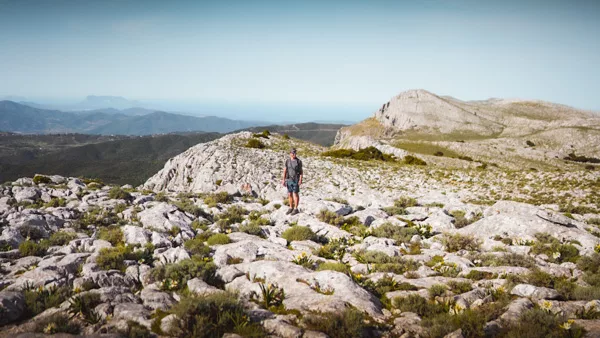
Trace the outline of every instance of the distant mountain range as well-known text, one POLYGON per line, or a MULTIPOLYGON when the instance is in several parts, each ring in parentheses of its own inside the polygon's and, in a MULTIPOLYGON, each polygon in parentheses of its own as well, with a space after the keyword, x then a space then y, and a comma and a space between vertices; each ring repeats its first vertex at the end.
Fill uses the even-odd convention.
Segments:
POLYGON ((124 109, 112 108, 101 108, 88 111, 65 111, 45 109, 33 107, 12 101, 0 101, 0 131, 35 134, 62 133, 80 133, 110 135, 114 134, 131 135, 145 135, 178 132, 202 131, 207 132, 228 132, 264 124, 260 122, 234 120, 212 116, 198 117, 157 111, 136 107, 125 107, 129 101, 122 98, 88 96, 85 107, 96 107, 103 104, 113 104, 124 109))

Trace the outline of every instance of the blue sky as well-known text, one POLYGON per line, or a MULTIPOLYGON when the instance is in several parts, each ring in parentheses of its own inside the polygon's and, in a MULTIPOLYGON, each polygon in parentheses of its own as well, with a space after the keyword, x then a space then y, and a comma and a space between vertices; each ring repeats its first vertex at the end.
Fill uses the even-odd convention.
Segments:
MULTIPOLYGON (((118 95, 133 99, 170 105, 175 109, 201 110, 208 102, 213 105, 267 107, 297 107, 285 112, 281 120, 298 120, 298 115, 324 120, 358 120, 368 116, 391 97, 404 90, 418 88, 467 100, 500 97, 540 99, 600 111, 600 1, 502 1, 458 0, 372 1, 283 0, 275 1, 66 1, 0 0, 0 95, 17 95, 38 100, 80 100, 87 95, 118 95)), ((261 109, 252 109, 250 118, 260 119, 261 109)))

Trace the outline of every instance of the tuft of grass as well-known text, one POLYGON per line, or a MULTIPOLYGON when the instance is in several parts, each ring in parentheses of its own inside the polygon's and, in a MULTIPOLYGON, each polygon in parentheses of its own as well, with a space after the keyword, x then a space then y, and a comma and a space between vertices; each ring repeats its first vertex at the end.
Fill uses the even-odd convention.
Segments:
POLYGON ((547 256, 549 261, 557 263, 570 262, 576 262, 579 258, 579 251, 573 244, 567 243, 562 243, 557 239, 546 233, 536 233, 535 236, 536 240, 531 249, 531 253, 535 255, 544 254, 547 256))
POLYGON ((36 288, 29 284, 22 289, 25 300, 25 309, 24 318, 29 318, 35 316, 52 307, 57 307, 65 301, 71 294, 71 290, 68 286, 58 287, 36 288))
POLYGON ((116 226, 108 226, 110 227, 105 227, 100 229, 98 233, 98 238, 102 240, 105 240, 109 242, 114 246, 123 245, 124 243, 123 239, 124 235, 120 227, 116 226))
POLYGON ((382 252, 374 251, 362 251, 354 253, 355 258, 361 263, 372 265, 372 270, 379 272, 389 272, 397 274, 402 274, 409 271, 414 271, 418 269, 419 265, 418 263, 412 260, 397 256, 391 257, 382 252))
POLYGON ((393 239, 396 243, 397 246, 401 243, 408 243, 413 236, 420 234, 418 230, 414 227, 402 227, 389 223, 385 223, 377 228, 372 230, 372 235, 376 237, 393 239))
POLYGON ((425 166, 428 164, 423 160, 415 156, 410 155, 406 155, 403 160, 404 163, 408 165, 412 165, 425 166))
POLYGON ((221 286, 221 281, 216 275, 216 266, 208 257, 200 257, 199 255, 195 255, 190 258, 180 261, 181 262, 157 266, 151 270, 150 275, 152 281, 161 282, 161 289, 170 291, 175 290, 180 290, 186 287, 187 281, 195 278, 199 278, 214 286, 221 286))
POLYGON ((114 187, 109 190, 109 198, 112 199, 119 199, 129 201, 131 201, 133 198, 130 193, 124 190, 119 187, 114 187))
POLYGON ((481 214, 477 214, 473 216, 470 218, 465 217, 466 215, 464 211, 460 210, 455 210, 450 213, 450 215, 454 217, 454 226, 459 229, 471 224, 481 219, 482 215, 481 214))
POLYGON ((48 247, 46 242, 37 243, 33 241, 27 240, 19 244, 19 252, 21 257, 34 256, 42 257, 46 255, 48 247))
POLYGON ((36 322, 34 327, 34 331, 48 335, 52 335, 61 333, 74 334, 79 334, 81 328, 78 324, 73 321, 65 314, 59 312, 42 319, 36 322))
POLYGON ((264 143, 263 143, 259 140, 255 138, 252 138, 248 140, 248 141, 245 145, 245 147, 250 148, 260 149, 264 149, 266 147, 264 143))
POLYGON ((355 160, 368 161, 372 160, 383 161, 394 161, 394 157, 391 155, 383 153, 378 149, 372 146, 356 151, 352 149, 339 149, 327 151, 322 153, 322 156, 337 158, 346 158, 355 160))
POLYGON ((340 272, 345 274, 349 274, 350 270, 348 266, 346 264, 339 262, 331 263, 333 262, 324 262, 319 264, 316 270, 319 271, 330 270, 340 272))
POLYGON ((304 325, 307 329, 325 333, 328 337, 335 338, 362 337, 372 336, 368 333, 370 332, 369 327, 366 323, 367 317, 357 309, 349 308, 340 313, 328 313, 312 314, 303 318, 304 325))

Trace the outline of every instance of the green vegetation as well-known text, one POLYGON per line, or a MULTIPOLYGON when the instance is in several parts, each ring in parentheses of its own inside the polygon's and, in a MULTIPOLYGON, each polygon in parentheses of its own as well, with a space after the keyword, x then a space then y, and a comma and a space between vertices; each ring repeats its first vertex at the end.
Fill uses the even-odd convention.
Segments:
POLYGON ((153 281, 161 282, 162 290, 180 290, 186 287, 187 281, 195 278, 199 278, 214 286, 220 286, 222 283, 216 275, 216 265, 207 257, 203 257, 199 255, 195 255, 190 258, 183 260, 177 263, 173 263, 157 266, 151 270, 150 275, 153 281))
POLYGON ((317 236, 310 228, 306 226, 302 226, 294 225, 286 230, 282 233, 281 237, 287 240, 288 243, 293 241, 316 240, 317 236))
POLYGON ((74 297, 69 300, 69 307, 68 312, 72 318, 77 316, 86 322, 90 324, 96 324, 102 320, 102 317, 95 311, 95 307, 101 303, 101 298, 99 293, 88 292, 74 297))
POLYGON ((285 291, 276 284, 258 283, 261 291, 261 296, 259 300, 255 295, 251 296, 251 300, 252 299, 264 308, 266 309, 281 307, 283 306, 283 302, 285 298, 285 291))
POLYGON ((323 262, 319 264, 318 265, 316 270, 319 271, 329 270, 334 271, 340 272, 345 274, 349 274, 350 272, 349 266, 343 263, 339 262, 323 262))
POLYGON ((264 237, 265 236, 263 231, 261 227, 258 223, 254 222, 250 222, 250 223, 243 225, 239 226, 239 231, 242 232, 252 235, 260 237, 264 237))
POLYGON ((233 196, 229 194, 226 192, 219 192, 217 193, 213 193, 209 194, 204 197, 204 203, 208 205, 210 207, 215 207, 219 204, 228 204, 233 202, 234 200, 233 196))
POLYGON ((225 234, 218 233, 210 236, 207 240, 207 244, 211 246, 216 245, 221 245, 227 244, 231 243, 229 237, 225 234))
POLYGON ((186 241, 184 244, 185 249, 192 255, 198 255, 202 257, 208 257, 210 253, 210 248, 204 244, 204 242, 203 238, 194 238, 186 241))
POLYGON ((411 238, 415 235, 419 235, 420 234, 417 228, 413 227, 402 227, 389 223, 385 223, 372 230, 372 235, 376 237, 387 238, 393 239, 396 243, 396 245, 400 245, 400 243, 409 243, 411 238))
POLYGON ((584 337, 584 330, 579 326, 568 320, 567 316, 556 315, 540 308, 535 308, 526 311, 521 314, 517 321, 511 324, 507 327, 503 329, 500 335, 507 337, 550 337, 554 338, 563 337, 584 337))
POLYGON ((123 245, 124 243, 123 241, 124 235, 120 227, 116 226, 111 226, 105 227, 99 229, 98 235, 98 239, 105 240, 109 242, 114 246, 123 245))
POLYGON ((142 325, 137 322, 131 320, 127 320, 127 329, 121 331, 121 334, 128 338, 149 338, 153 337, 151 333, 146 327, 142 325))
POLYGON ((451 252, 455 252, 461 250, 474 251, 478 251, 481 245, 481 241, 473 236, 469 235, 453 234, 446 233, 441 237, 441 241, 447 251, 451 252))
POLYGON ((19 252, 22 257, 31 256, 36 256, 41 257, 45 256, 48 248, 46 242, 39 243, 33 242, 35 241, 26 240, 19 245, 19 252))
POLYGON ((450 280, 447 284, 450 290, 451 291, 455 294, 460 294, 471 291, 472 289, 472 283, 468 282, 463 282, 450 280))
POLYGON ((66 314, 58 312, 54 314, 40 320, 35 323, 34 331, 40 333, 48 335, 52 335, 60 333, 75 334, 73 335, 79 334, 80 330, 80 326, 69 318, 66 314))
POLYGON ((33 183, 36 184, 49 184, 52 182, 50 178, 46 176, 40 175, 35 175, 33 178, 33 183))
POLYGON ((339 239, 335 240, 331 240, 313 253, 316 255, 328 259, 341 260, 346 252, 346 248, 347 244, 344 239, 339 239))
POLYGON ((577 162, 586 163, 593 163, 597 164, 600 163, 600 159, 592 157, 577 155, 574 153, 570 153, 568 156, 564 157, 565 160, 577 162))
POLYGON ((403 160, 404 163, 408 165, 412 165, 425 166, 428 164, 423 160, 415 156, 410 155, 406 155, 403 160))
POLYGON ((35 287, 28 283, 23 289, 26 307, 24 317, 29 318, 35 316, 49 308, 57 307, 65 301, 71 294, 71 290, 68 286, 58 287, 53 287, 55 286, 45 288, 41 287, 35 287))
POLYGON ((543 254, 547 255, 549 261, 558 263, 569 262, 576 262, 579 258, 579 251, 573 244, 567 243, 562 243, 557 239, 546 233, 536 233, 535 236, 536 240, 531 249, 531 253, 535 255, 543 254))
POLYGON ((101 249, 97 258, 96 259, 96 263, 101 270, 114 270, 125 271, 126 267, 125 260, 130 260, 139 261, 144 260, 145 263, 150 264, 152 263, 152 255, 154 248, 150 243, 145 248, 135 251, 135 246, 126 245, 128 246, 119 245, 119 246, 112 248, 105 248, 101 249))
POLYGON ((322 313, 309 315, 303 318, 303 324, 307 329, 316 331, 323 332, 329 337, 334 338, 352 338, 367 337, 371 336, 369 332, 371 328, 369 326, 366 322, 367 318, 363 313, 353 308, 349 308, 340 313, 322 313))
POLYGON ((398 274, 402 274, 409 271, 414 271, 418 269, 419 264, 415 261, 398 256, 391 257, 382 252, 374 251, 362 251, 354 253, 354 256, 360 263, 372 265, 371 270, 375 272, 389 272, 398 274))
POLYGON ((247 215, 248 211, 242 207, 238 205, 234 205, 226 210, 226 211, 220 214, 216 217, 217 221, 217 225, 221 231, 225 231, 231 229, 231 225, 238 223, 241 223, 244 219, 245 215, 247 215))
POLYGON ((252 139, 249 139, 245 146, 245 147, 250 148, 262 149, 266 147, 264 143, 263 143, 259 140, 255 138, 250 138, 252 139))
POLYGON ((456 157, 459 155, 450 149, 430 143, 422 142, 416 142, 400 141, 393 144, 396 147, 407 151, 413 153, 428 155, 441 156, 456 157))
POLYGON ((413 207, 418 205, 418 203, 415 198, 407 197, 401 197, 394 201, 394 205, 392 207, 388 207, 381 209, 384 211, 390 216, 399 215, 404 215, 407 213, 405 209, 409 207, 413 207))
POLYGON ((124 190, 119 187, 114 187, 109 190, 109 198, 112 199, 120 199, 128 201, 132 200, 133 198, 130 193, 124 190))
POLYGON ((322 153, 322 156, 337 158, 345 158, 364 161, 376 160, 381 161, 395 161, 392 155, 382 153, 378 148, 372 147, 363 148, 357 151, 350 149, 342 149, 330 150, 322 153))
POLYGON ((208 215, 188 197, 180 197, 179 200, 173 203, 176 207, 182 211, 190 214, 196 217, 204 216, 208 215))
POLYGON ((236 333, 245 337, 262 337, 266 335, 261 326, 255 323, 251 322, 241 302, 233 294, 226 294, 218 293, 206 296, 185 295, 169 312, 176 315, 180 320, 177 325, 172 325, 167 333, 171 336, 183 338, 207 338, 220 337, 227 333, 236 333))
POLYGON ((450 215, 454 217, 454 226, 459 229, 462 228, 479 220, 484 216, 480 214, 474 214, 471 218, 466 218, 465 215, 466 215, 464 211, 460 210, 455 210, 451 212, 450 211, 450 215))

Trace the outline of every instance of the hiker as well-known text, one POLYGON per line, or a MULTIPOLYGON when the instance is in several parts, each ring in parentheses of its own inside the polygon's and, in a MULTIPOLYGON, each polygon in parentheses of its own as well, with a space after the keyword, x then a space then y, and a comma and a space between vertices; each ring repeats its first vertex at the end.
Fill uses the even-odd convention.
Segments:
POLYGON ((282 185, 288 188, 289 210, 285 213, 288 214, 295 215, 299 213, 298 207, 299 201, 299 187, 302 183, 303 173, 303 169, 302 162, 296 155, 296 149, 292 148, 290 152, 290 158, 286 159, 284 171, 283 176, 282 185))

